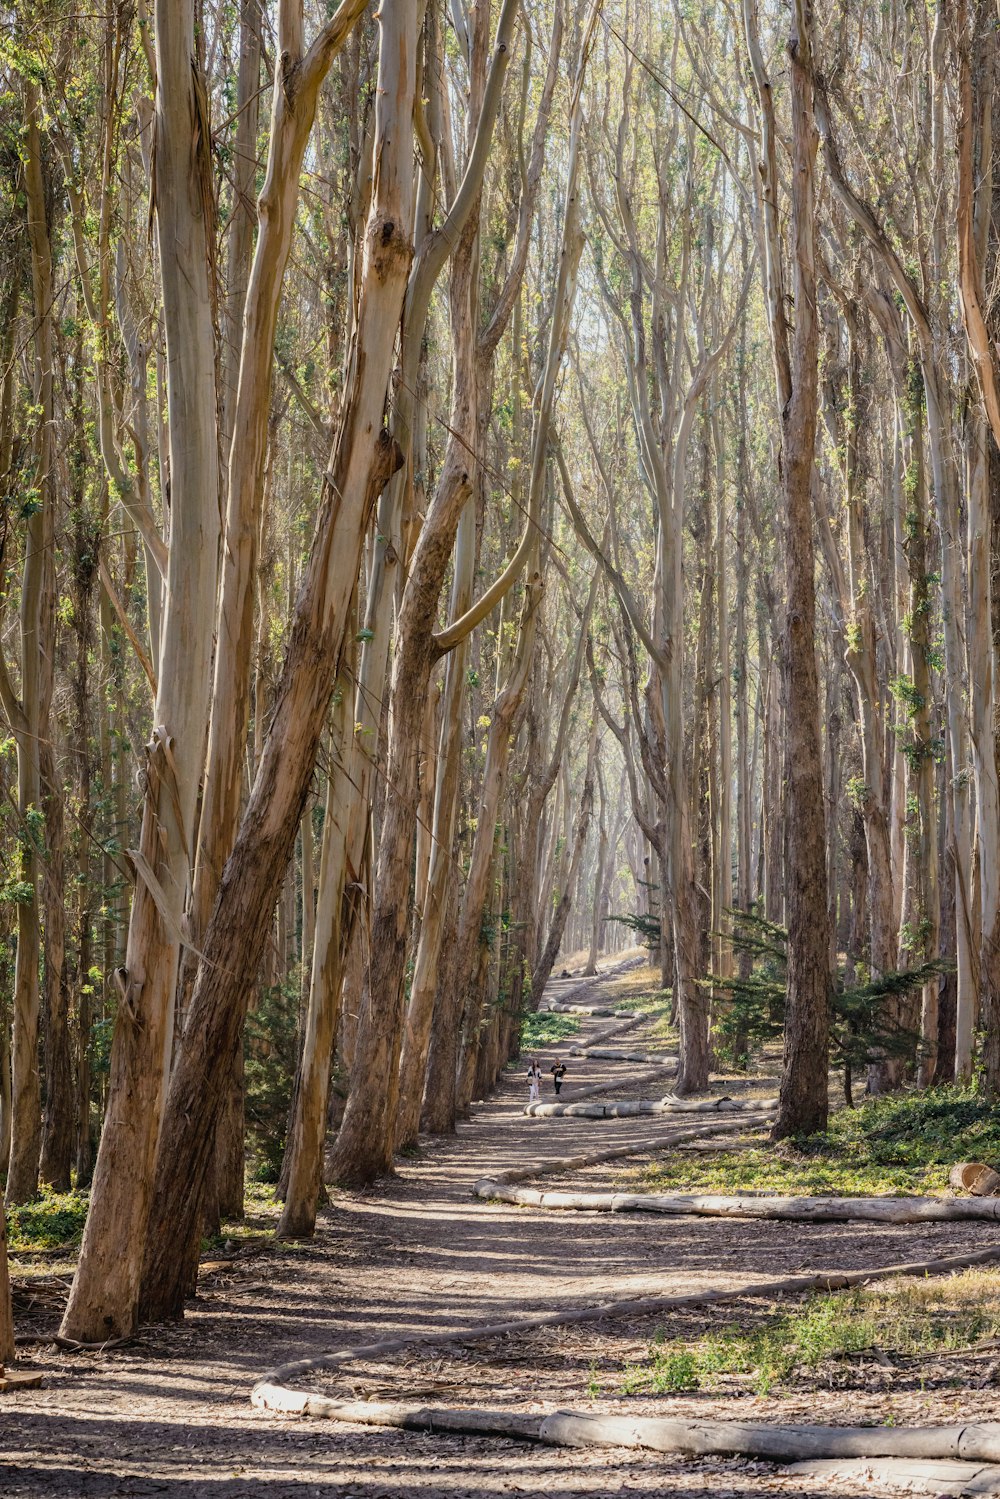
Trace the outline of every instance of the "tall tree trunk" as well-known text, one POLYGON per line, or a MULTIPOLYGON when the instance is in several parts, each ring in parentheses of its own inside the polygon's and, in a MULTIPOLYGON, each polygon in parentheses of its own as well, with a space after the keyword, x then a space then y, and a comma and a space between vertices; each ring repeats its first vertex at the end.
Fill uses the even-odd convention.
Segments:
POLYGON ((42 1127, 39 1067, 39 965, 40 955, 39 882, 41 834, 33 821, 42 814, 40 746, 47 739, 55 638, 55 506, 53 381, 54 377, 53 274, 41 140, 41 102, 36 82, 25 81, 25 185, 34 313, 33 395, 38 414, 34 484, 40 502, 27 521, 20 612, 20 702, 15 698, 4 663, 0 683, 7 718, 15 732, 18 766, 18 811, 22 830, 20 879, 26 890, 17 905, 17 942, 14 987, 12 1071, 12 1131, 6 1190, 8 1203, 22 1203, 36 1195, 42 1127))
POLYGON ((6 1223, 3 1194, 0 1190, 0 1366, 13 1361, 16 1353, 11 1292, 9 1277, 6 1223))
POLYGON ((495 852, 497 823, 507 781, 513 726, 527 683, 533 653, 542 583, 533 560, 524 598, 516 648, 507 680, 495 704, 489 733, 475 837, 456 939, 456 958, 450 968, 452 1037, 443 1041, 432 1103, 428 1103, 436 1133, 448 1132, 454 1128, 456 1108, 465 1108, 472 1097, 483 1007, 489 944, 483 940, 484 915, 488 908, 495 852), (464 1042, 464 1051, 456 1057, 459 1042, 464 1042))
MULTIPOLYGON (((464 640, 448 658, 442 709, 436 785, 434 791, 432 846, 426 896, 424 900, 400 1062, 400 1095, 397 1125, 397 1147, 402 1148, 415 1140, 419 1127, 436 992, 439 981, 441 953, 452 875, 454 832, 458 802, 462 747, 462 714, 467 690, 468 642, 464 640)), ((475 514, 470 500, 459 523, 452 594, 451 619, 457 619, 470 607, 474 582, 475 548, 475 514)))
POLYGON ((66 857, 62 791, 58 783, 56 757, 48 741, 41 749, 41 769, 46 833, 44 1023, 45 1097, 39 1173, 42 1181, 58 1191, 70 1190, 74 1132, 74 1120, 66 946, 66 857))
POLYGON ((812 488, 818 403, 818 338, 816 300, 813 179, 817 140, 813 121, 810 0, 796 0, 789 48, 793 129, 792 216, 795 324, 791 364, 791 395, 783 410, 783 447, 787 615, 785 649, 787 721, 788 984, 784 1060, 774 1137, 824 1129, 827 1121, 830 976, 823 788, 815 634, 814 555, 812 533, 812 488))
POLYGON ((190 882, 196 811, 209 711, 219 535, 213 266, 214 200, 206 90, 197 58, 194 0, 156 0, 155 15, 157 70, 155 165, 157 225, 167 351, 167 395, 170 442, 171 529, 153 736, 146 753, 143 819, 139 850, 132 853, 137 879, 124 970, 118 970, 119 1008, 113 1043, 108 1105, 79 1263, 62 1326, 63 1336, 89 1342, 130 1335, 137 1322, 140 1279, 164 1093, 170 1059, 184 896, 190 882))
POLYGON ((598 745, 598 717, 595 712, 592 724, 583 784, 575 829, 572 851, 567 871, 542 952, 532 976, 532 999, 536 1007, 547 983, 559 951, 577 885, 583 851, 593 808, 596 757, 598 745))
POLYGON ((365 239, 358 320, 337 432, 323 488, 317 527, 296 605, 270 727, 234 848, 226 864, 210 922, 165 1114, 155 1202, 148 1233, 143 1303, 148 1316, 178 1315, 196 1268, 202 1189, 214 1146, 214 1128, 242 1031, 247 997, 246 973, 256 973, 266 944, 269 920, 288 865, 343 654, 364 539, 373 506, 399 458, 382 424, 394 346, 411 259, 412 185, 410 124, 414 107, 416 26, 413 9, 393 6, 381 12, 374 159, 374 193, 365 239))

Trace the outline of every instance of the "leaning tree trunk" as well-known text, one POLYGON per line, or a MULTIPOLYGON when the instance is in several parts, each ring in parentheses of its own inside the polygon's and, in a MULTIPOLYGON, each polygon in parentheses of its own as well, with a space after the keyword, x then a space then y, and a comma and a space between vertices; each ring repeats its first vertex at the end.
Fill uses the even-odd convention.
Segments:
MULTIPOLYGON (((456 357, 456 383, 450 422, 453 434, 438 491, 416 547, 400 613, 389 709, 391 727, 386 770, 386 796, 376 872, 369 972, 362 997, 356 1053, 348 1099, 331 1166, 332 1179, 342 1184, 363 1185, 392 1168, 398 1095, 410 870, 416 801, 420 730, 431 670, 440 653, 432 636, 440 589, 449 560, 461 511, 470 494, 469 437, 474 430, 473 359, 456 357)), ((472 343, 472 329, 459 329, 458 342, 472 343)), ((465 255, 455 261, 467 275, 465 255)))
MULTIPOLYGON (((240 818, 254 638, 254 590, 267 459, 274 347, 283 281, 293 238, 302 164, 312 131, 322 84, 339 50, 366 8, 367 0, 345 0, 306 49, 302 0, 283 0, 278 9, 277 57, 266 173, 257 207, 258 235, 248 282, 239 256, 248 252, 249 228, 244 202, 235 219, 230 309, 241 335, 229 343, 224 413, 231 436, 227 453, 228 481, 216 652, 203 807, 200 821, 191 920, 197 943, 206 929, 225 863, 233 847, 240 818), (234 362, 238 365, 238 381, 233 392, 234 362)), ((252 92, 246 107, 255 106, 260 54, 249 39, 241 54, 241 86, 252 92)), ((237 191, 247 192, 255 174, 255 143, 244 119, 237 149, 252 152, 249 175, 244 161, 237 172, 237 191)), ((244 32, 257 24, 252 3, 244 16, 244 32)), ((239 1077, 232 1078, 230 1098, 238 1105, 239 1077)), ((236 1173, 229 1170, 226 1197, 233 1197, 236 1173)))
POLYGON ((461 908, 453 962, 448 969, 444 1014, 451 1013, 450 1035, 439 1035, 439 1051, 435 1053, 435 1066, 428 1076, 428 1113, 434 1133, 448 1132, 454 1128, 456 1106, 465 1107, 472 1095, 478 1046, 488 951, 482 933, 493 865, 497 823, 506 784, 514 719, 519 709, 530 669, 543 582, 532 563, 523 603, 516 650, 504 688, 497 699, 490 728, 474 845, 461 908), (466 1052, 459 1057, 457 1049, 463 1040, 466 1052))
POLYGON ((234 1058, 241 1041, 247 995, 246 974, 257 972, 305 803, 343 651, 366 531, 375 501, 397 463, 397 451, 382 427, 393 353, 411 259, 412 185, 410 123, 414 106, 416 33, 414 11, 401 5, 381 11, 373 201, 365 236, 358 323, 344 387, 341 419, 324 482, 317 528, 296 605, 272 720, 237 839, 225 868, 209 925, 164 1119, 157 1192, 147 1241, 143 1304, 148 1316, 178 1315, 196 1271, 202 1190, 214 1150, 214 1131, 234 1058))
POLYGON ((118 970, 119 1006, 112 1051, 108 1104, 78 1268, 62 1326, 62 1335, 87 1342, 130 1335, 136 1324, 155 1157, 171 1051, 184 896, 188 886, 210 698, 219 533, 218 458, 211 238, 214 197, 210 128, 203 77, 191 62, 197 56, 194 0, 156 0, 155 29, 158 74, 155 139, 155 198, 167 357, 167 400, 170 441, 171 528, 153 735, 146 752, 143 818, 139 849, 131 855, 137 878, 124 970, 118 970))
MULTIPOLYGON (((423 906, 400 1064, 400 1093, 397 1126, 397 1148, 413 1143, 418 1133, 441 952, 452 880, 453 842, 459 792, 462 744, 462 714, 467 684, 468 642, 464 640, 448 658, 441 718, 440 741, 433 813, 433 836, 426 896, 423 906)), ((474 580, 476 519, 472 501, 468 502, 459 525, 452 593, 451 617, 456 620, 470 607, 474 580)))

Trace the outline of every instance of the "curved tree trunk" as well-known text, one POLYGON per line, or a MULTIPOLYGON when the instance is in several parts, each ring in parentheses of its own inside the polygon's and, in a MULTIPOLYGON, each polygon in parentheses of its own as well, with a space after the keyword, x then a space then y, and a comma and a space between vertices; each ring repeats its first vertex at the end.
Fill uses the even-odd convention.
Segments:
POLYGON ((408 228, 412 221, 411 122, 415 87, 415 16, 408 7, 391 7, 381 12, 378 97, 375 138, 375 190, 366 233, 358 325, 344 392, 341 419, 324 482, 318 524, 296 606, 272 720, 239 834, 223 874, 209 926, 165 1115, 156 1196, 147 1243, 142 1306, 149 1317, 178 1315, 197 1263, 202 1188, 214 1148, 214 1129, 243 1026, 247 994, 245 975, 257 971, 303 809, 344 648, 365 534, 375 501, 398 462, 398 453, 382 425, 393 351, 412 254, 408 228))
MULTIPOLYGON (((397 1148, 414 1142, 419 1128, 436 993, 438 989, 449 894, 453 884, 454 832, 458 802, 462 747, 462 710, 465 702, 468 643, 464 640, 448 658, 441 722, 437 782, 434 795, 433 834, 426 896, 422 914, 400 1063, 400 1095, 397 1125, 397 1148)), ((451 613, 452 620, 460 617, 470 606, 474 580, 475 546, 475 518, 471 501, 465 508, 458 530, 451 613)))
POLYGON ((173 1037, 173 1012, 180 948, 184 896, 190 880, 196 809, 209 711, 219 535, 218 462, 210 204, 214 202, 205 81, 191 62, 197 55, 193 0, 156 0, 155 27, 158 75, 155 142, 156 209, 167 348, 167 390, 170 439, 171 530, 153 737, 147 749, 141 848, 132 855, 137 877, 124 970, 117 971, 120 996, 112 1053, 108 1106, 78 1268, 62 1326, 63 1336, 90 1342, 130 1334, 135 1328, 156 1148, 173 1037))

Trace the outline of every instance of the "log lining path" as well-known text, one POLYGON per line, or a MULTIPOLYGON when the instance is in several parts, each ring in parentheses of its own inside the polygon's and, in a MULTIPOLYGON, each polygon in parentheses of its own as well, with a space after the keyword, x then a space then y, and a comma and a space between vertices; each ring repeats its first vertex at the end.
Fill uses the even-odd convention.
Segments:
MULTIPOLYGON (((363 1344, 452 1333, 464 1327, 559 1313, 608 1300, 676 1297, 703 1301, 757 1283, 950 1256, 970 1256, 1000 1248, 999 1225, 980 1222, 901 1224, 769 1222, 547 1212, 475 1200, 475 1182, 544 1160, 663 1137, 664 1118, 538 1120, 524 1116, 525 1088, 521 1068, 505 1077, 495 1098, 475 1108, 454 1139, 434 1142, 369 1193, 337 1194, 314 1242, 238 1252, 203 1273, 201 1293, 182 1328, 146 1330, 134 1346, 100 1355, 63 1356, 41 1344, 32 1359, 48 1376, 44 1390, 5 1397, 0 1405, 0 1492, 5 1496, 216 1496, 220 1499, 299 1499, 316 1494, 359 1499, 480 1499, 498 1493, 552 1493, 567 1498, 671 1493, 697 1499, 773 1494, 836 1495, 858 1493, 858 1475, 842 1463, 794 1473, 713 1453, 695 1460, 621 1447, 549 1450, 506 1439, 345 1425, 307 1416, 278 1416, 250 1406, 249 1388, 267 1367, 363 1344)), ((586 1356, 567 1334, 553 1330, 514 1341, 528 1413, 539 1420, 570 1403, 583 1413, 750 1420, 883 1422, 888 1414, 900 1424, 991 1421, 997 1404, 988 1390, 958 1399, 861 1393, 834 1411, 828 1398, 767 1402, 745 1395, 719 1400, 693 1394, 648 1400, 588 1399, 586 1356)), ((582 1016, 581 1034, 541 1055, 543 1070, 557 1054, 566 1056, 575 1088, 599 1087, 634 1098, 644 1064, 568 1055, 609 1030, 608 1016, 582 1016)), ((992 1474, 954 1462, 934 1493, 988 1492, 992 1474)), ((615 1009, 614 987, 598 977, 584 991, 594 1009, 615 1009)), ((899 1492, 898 1476, 885 1469, 863 1485, 864 1492, 899 1492)), ((651 1047, 638 1026, 626 1044, 646 1056, 651 1047)), ((651 1329, 639 1320, 632 1332, 648 1339, 651 1329)))

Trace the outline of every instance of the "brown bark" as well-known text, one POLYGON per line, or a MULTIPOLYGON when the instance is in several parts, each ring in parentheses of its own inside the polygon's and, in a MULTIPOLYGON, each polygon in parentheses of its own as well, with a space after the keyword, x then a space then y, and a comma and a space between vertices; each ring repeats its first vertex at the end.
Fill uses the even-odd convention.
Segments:
POLYGON ((143 1304, 148 1316, 178 1315, 196 1268, 202 1187, 214 1148, 214 1127, 241 1036, 247 996, 246 974, 256 972, 266 943, 270 919, 290 858, 342 656, 364 538, 374 503, 398 462, 397 451, 382 426, 392 356, 412 254, 408 227, 412 221, 411 122, 415 87, 415 16, 403 7, 381 12, 377 115, 374 146, 375 188, 365 237, 359 315, 339 425, 324 484, 318 524, 295 610, 271 724, 233 851, 225 867, 209 926, 164 1118, 161 1164, 147 1244, 143 1304))
POLYGON ((793 136, 792 230, 794 246, 795 327, 791 365, 791 396, 782 413, 785 514, 786 594, 785 684, 787 711, 788 988, 783 1072, 774 1137, 823 1129, 827 1121, 830 975, 823 787, 815 633, 814 555, 812 533, 812 489, 818 404, 818 334, 816 304, 813 174, 818 140, 813 119, 810 0, 796 0, 789 50, 791 69, 793 136))
MULTIPOLYGON (((414 1141, 418 1132, 436 994, 440 983, 440 964, 449 900, 454 882, 454 831, 458 802, 462 747, 462 712, 465 701, 469 643, 464 642, 448 657, 442 707, 437 783, 434 789, 433 832, 426 893, 421 912, 421 921, 400 1061, 400 1094, 397 1127, 397 1145, 401 1148, 414 1141)), ((451 618, 459 617, 470 606, 474 581, 475 543, 475 515, 470 501, 459 524, 452 595, 451 618)))
POLYGON ((55 638, 55 531, 53 378, 54 374, 53 273, 41 139, 41 100, 36 82, 25 81, 25 158, 24 179, 30 248, 34 331, 33 399, 38 411, 35 480, 40 504, 27 520, 20 609, 20 701, 14 695, 4 662, 0 675, 0 694, 17 743, 18 775, 18 811, 23 831, 20 877, 31 894, 18 902, 13 1015, 12 1081, 12 1135, 7 1177, 7 1201, 21 1203, 36 1195, 42 1122, 38 1053, 39 1031, 39 887, 40 851, 28 821, 41 810, 40 745, 47 739, 55 638))
MULTIPOLYGON (((347 1103, 328 1179, 359 1186, 392 1169, 399 1093, 399 1067, 404 1019, 403 996, 411 856, 417 803, 420 727, 431 671, 439 656, 465 639, 497 586, 438 637, 434 634, 439 598, 462 511, 475 486, 480 390, 478 351, 478 237, 480 192, 489 144, 500 105, 516 17, 516 6, 503 0, 492 61, 487 73, 488 9, 477 15, 472 48, 473 128, 467 169, 449 214, 458 236, 453 258, 450 294, 454 371, 448 445, 439 484, 416 543, 400 609, 389 701, 389 730, 384 811, 378 847, 369 971, 361 1002, 356 1056, 347 1103)), ((407 297, 410 307, 427 295, 445 256, 435 239, 417 268, 417 288, 407 297)), ((508 587, 525 560, 516 554, 505 574, 508 587)))
POLYGON ((598 741, 598 719, 595 713, 592 724, 583 784, 575 829, 573 848, 568 869, 539 961, 532 975, 532 998, 536 1008, 558 954, 575 891, 585 841, 589 827, 594 802, 595 770, 598 741))
POLYGON ((14 1337, 13 1312, 9 1276, 7 1244, 6 1219, 3 1196, 0 1191, 0 1370, 5 1363, 14 1361, 16 1351, 14 1337))
POLYGON ((450 990, 451 1038, 442 1037, 433 1108, 434 1131, 446 1132, 454 1128, 456 1108, 466 1108, 474 1093, 490 946, 483 938, 483 918, 487 910, 496 842, 496 829, 507 778, 514 723, 526 686, 535 640, 537 615, 542 593, 542 579, 534 569, 526 585, 516 650, 506 683, 496 702, 490 728, 474 844, 459 919, 454 960, 449 969, 450 990), (457 1056, 460 1044, 465 1049, 457 1056))
POLYGON ((66 914, 65 895, 66 858, 62 792, 57 780, 56 758, 48 741, 41 749, 41 767, 46 836, 45 898, 45 963, 43 1012, 44 1028, 45 1092, 39 1174, 42 1181, 58 1191, 70 1190, 74 1132, 74 1113, 66 949, 66 914))
POLYGON ((214 206, 207 97, 196 53, 194 0, 156 0, 155 23, 158 78, 154 159, 159 256, 167 347, 167 396, 170 442, 171 533, 153 735, 148 749, 140 850, 131 854, 137 877, 124 970, 118 970, 119 1007, 113 1042, 108 1106, 78 1269, 61 1329, 63 1335, 87 1343, 130 1334, 136 1325, 143 1247, 152 1192, 153 1170, 171 1048, 184 896, 189 880, 210 693, 219 532, 212 225, 214 206))

